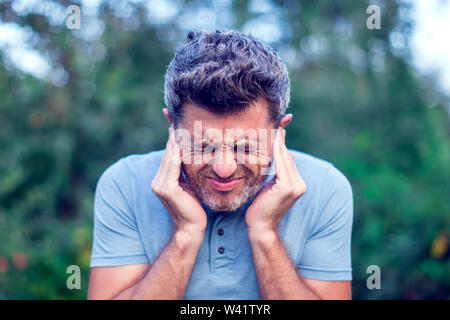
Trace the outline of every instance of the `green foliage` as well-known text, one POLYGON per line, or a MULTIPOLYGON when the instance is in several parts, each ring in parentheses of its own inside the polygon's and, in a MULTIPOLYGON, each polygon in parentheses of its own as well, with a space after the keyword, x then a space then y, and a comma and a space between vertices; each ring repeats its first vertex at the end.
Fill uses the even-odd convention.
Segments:
MULTIPOLYGON (((298 1, 279 2, 285 34, 273 46, 283 52, 287 45, 297 53, 289 64, 292 83, 291 111, 295 117, 288 129, 287 146, 329 160, 349 178, 354 191, 355 211, 352 245, 354 275, 353 290, 355 299, 423 299, 450 298, 449 248, 450 205, 448 200, 450 187, 450 153, 448 114, 444 107, 445 100, 424 80, 416 77, 407 62, 407 51, 394 55, 389 48, 389 34, 394 27, 408 36, 409 25, 397 19, 398 7, 391 1, 383 7, 383 26, 381 30, 368 30, 365 25, 367 3, 350 1, 298 1), (366 268, 373 264, 379 265, 382 273, 382 290, 368 290, 366 268), (370 60, 377 48, 385 54, 381 66, 370 60), (326 51, 314 50, 313 41, 326 41, 326 51), (433 107, 429 96, 439 97, 433 107), (349 34, 337 25, 343 25, 352 30, 349 34), (352 51, 362 56, 352 60, 352 51)), ((86 40, 78 33, 61 26, 50 25, 46 17, 37 14, 15 15, 8 1, 0 5, 0 20, 29 27, 40 36, 36 48, 52 55, 55 65, 63 66, 71 77, 63 88, 8 68, 4 56, 0 57, 0 298, 39 299, 82 299, 86 297, 92 236, 92 208, 95 185, 102 171, 118 158, 133 153, 143 153, 164 147, 167 136, 167 126, 162 114, 164 73, 178 43, 185 35, 174 19, 164 24, 148 24, 143 6, 134 3, 132 17, 122 18, 107 3, 102 6, 99 17, 106 26, 99 40, 86 40), (82 268, 82 290, 67 290, 67 267, 74 264, 82 268)), ((246 2, 237 1, 232 4, 237 23, 232 27, 239 29, 257 14, 248 12, 246 2)), ((189 1, 200 7, 202 2, 189 1)))

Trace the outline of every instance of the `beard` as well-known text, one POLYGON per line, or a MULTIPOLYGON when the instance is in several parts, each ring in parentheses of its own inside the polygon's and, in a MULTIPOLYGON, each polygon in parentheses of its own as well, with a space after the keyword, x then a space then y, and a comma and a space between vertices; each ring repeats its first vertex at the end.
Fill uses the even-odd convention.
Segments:
POLYGON ((244 185, 237 195, 235 195, 230 199, 231 195, 234 191, 225 192, 215 191, 213 195, 206 187, 208 183, 207 177, 214 177, 221 181, 213 171, 211 166, 206 166, 200 170, 197 174, 190 174, 188 170, 183 169, 185 173, 187 183, 199 199, 203 203, 213 210, 219 212, 234 211, 245 205, 251 198, 257 194, 265 182, 266 176, 261 174, 262 170, 270 166, 261 166, 257 175, 243 165, 238 165, 236 172, 229 178, 227 180, 238 178, 244 178, 244 185))

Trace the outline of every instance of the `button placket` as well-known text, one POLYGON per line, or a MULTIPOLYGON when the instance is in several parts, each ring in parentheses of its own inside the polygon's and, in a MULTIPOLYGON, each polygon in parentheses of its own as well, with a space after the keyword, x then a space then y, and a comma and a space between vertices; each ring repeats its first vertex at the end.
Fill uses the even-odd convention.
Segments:
POLYGON ((216 227, 215 234, 216 232, 216 253, 220 256, 224 256, 226 252, 226 248, 227 244, 226 240, 224 236, 224 224, 223 222, 219 222, 216 227))
POLYGON ((213 240, 211 244, 212 245, 211 249, 213 268, 220 268, 228 264, 232 259, 232 252, 229 241, 232 241, 229 238, 230 234, 226 231, 230 228, 228 219, 231 217, 223 216, 219 216, 214 225, 214 228, 212 234, 212 238, 213 240))

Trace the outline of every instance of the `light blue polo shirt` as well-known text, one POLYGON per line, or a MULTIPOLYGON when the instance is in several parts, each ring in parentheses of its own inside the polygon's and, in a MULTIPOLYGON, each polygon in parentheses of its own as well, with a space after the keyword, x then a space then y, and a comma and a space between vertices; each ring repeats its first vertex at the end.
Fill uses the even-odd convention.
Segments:
MULTIPOLYGON (((153 264, 170 239, 173 231, 173 223, 166 209, 151 190, 150 185, 158 169, 164 150, 160 150, 141 155, 131 155, 121 159, 109 167, 100 178, 96 189, 94 211, 94 236, 90 267, 117 266, 146 263, 153 264)), ((294 154, 296 165, 307 186, 307 190, 295 203, 279 223, 279 235, 286 250, 300 276, 306 278, 333 281, 352 280, 351 257, 351 235, 353 212, 353 198, 350 184, 344 175, 330 163, 302 152, 289 150, 294 154)), ((234 212, 218 213, 206 209, 208 221, 205 234, 185 295, 185 299, 261 299, 245 222, 245 211, 251 202, 234 212)))

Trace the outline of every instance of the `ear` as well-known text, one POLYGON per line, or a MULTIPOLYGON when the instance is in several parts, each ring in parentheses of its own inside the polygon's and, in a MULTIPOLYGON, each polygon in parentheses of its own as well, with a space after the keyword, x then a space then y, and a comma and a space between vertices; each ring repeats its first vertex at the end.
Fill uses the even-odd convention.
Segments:
POLYGON ((170 125, 173 125, 173 120, 168 109, 167 108, 163 108, 163 110, 162 110, 164 115, 168 121, 170 125))
POLYGON ((288 114, 286 115, 282 118, 280 120, 279 125, 281 128, 285 128, 290 122, 292 119, 293 115, 292 114, 288 114))

